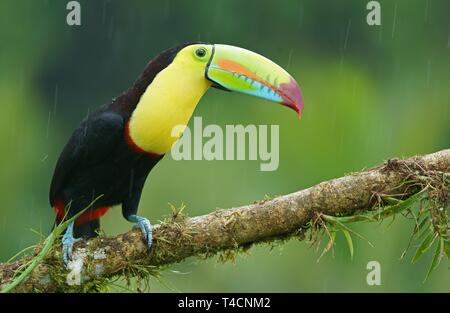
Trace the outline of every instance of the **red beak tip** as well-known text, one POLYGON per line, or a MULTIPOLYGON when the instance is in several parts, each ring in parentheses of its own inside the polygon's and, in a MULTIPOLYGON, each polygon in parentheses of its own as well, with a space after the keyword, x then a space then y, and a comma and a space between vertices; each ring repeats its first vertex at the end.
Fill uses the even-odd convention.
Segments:
POLYGON ((298 115, 298 119, 301 119, 303 114, 303 112, 302 108, 296 105, 295 107, 295 111, 296 111, 298 115))
POLYGON ((289 107, 297 112, 299 119, 301 119, 304 104, 303 103, 303 97, 300 88, 297 83, 292 77, 289 83, 284 83, 280 85, 278 89, 280 90, 284 101, 286 102, 289 107))
POLYGON ((298 105, 294 103, 289 103, 291 104, 286 104, 286 106, 293 110, 297 113, 298 119, 301 119, 303 114, 303 110, 302 106, 298 105))

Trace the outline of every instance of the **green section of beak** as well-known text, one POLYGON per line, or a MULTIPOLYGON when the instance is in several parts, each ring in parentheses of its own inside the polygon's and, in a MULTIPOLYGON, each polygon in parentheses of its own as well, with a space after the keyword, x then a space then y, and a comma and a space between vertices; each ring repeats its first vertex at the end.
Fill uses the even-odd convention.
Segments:
POLYGON ((207 66, 205 74, 206 78, 214 83, 214 86, 230 91, 234 91, 258 97, 285 105, 295 110, 301 116, 303 108, 303 101, 300 89, 296 81, 282 68, 270 60, 258 54, 248 50, 232 46, 216 44, 213 48, 213 54, 207 66))

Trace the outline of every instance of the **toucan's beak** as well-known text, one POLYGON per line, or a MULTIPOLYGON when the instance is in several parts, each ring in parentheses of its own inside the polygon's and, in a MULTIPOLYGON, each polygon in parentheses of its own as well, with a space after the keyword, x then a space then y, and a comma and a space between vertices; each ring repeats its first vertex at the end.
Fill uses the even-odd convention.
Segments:
POLYGON ((213 52, 206 68, 205 77, 212 82, 214 87, 230 91, 234 91, 259 97, 268 100, 280 103, 293 109, 301 117, 304 105, 302 95, 299 86, 289 73, 272 61, 258 54, 248 50, 232 46, 216 44, 213 47, 213 52))

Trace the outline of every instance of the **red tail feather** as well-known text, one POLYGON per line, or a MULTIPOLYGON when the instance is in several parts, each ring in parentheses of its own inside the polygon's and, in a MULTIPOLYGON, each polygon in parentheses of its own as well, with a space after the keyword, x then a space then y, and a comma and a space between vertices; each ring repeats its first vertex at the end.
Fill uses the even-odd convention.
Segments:
MULTIPOLYGON (((76 220, 75 222, 75 226, 83 224, 93 220, 99 219, 101 217, 106 214, 109 209, 109 207, 101 207, 97 208, 88 210, 80 215, 76 220)), ((59 223, 64 219, 65 215, 65 205, 63 201, 59 199, 58 199, 56 200, 55 200, 53 209, 54 209, 58 223, 59 223)))

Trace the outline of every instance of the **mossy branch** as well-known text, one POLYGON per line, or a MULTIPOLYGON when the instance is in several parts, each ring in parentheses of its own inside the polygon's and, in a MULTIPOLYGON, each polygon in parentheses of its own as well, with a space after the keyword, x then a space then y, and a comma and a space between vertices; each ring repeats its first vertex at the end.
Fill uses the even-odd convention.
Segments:
MULTIPOLYGON (((149 254, 140 231, 136 229, 114 237, 101 237, 77 243, 74 250, 72 272, 63 267, 60 245, 54 246, 40 263, 29 275, 27 279, 16 287, 13 291, 22 292, 39 291, 43 292, 80 291, 87 290, 113 277, 124 275, 138 275, 141 270, 175 263, 192 256, 208 257, 218 252, 239 249, 246 249, 255 243, 266 242, 295 235, 303 237, 306 230, 310 229, 310 238, 317 241, 318 230, 323 230, 333 238, 337 229, 343 231, 353 255, 353 248, 350 233, 354 233, 344 224, 351 222, 378 220, 410 209, 411 202, 418 202, 426 198, 429 204, 429 225, 433 233, 432 238, 440 237, 440 242, 436 254, 441 258, 443 253, 448 251, 449 229, 447 210, 449 199, 448 185, 450 168, 450 148, 431 154, 401 160, 395 159, 371 169, 321 183, 310 188, 286 195, 235 208, 218 210, 206 215, 190 218, 175 210, 170 218, 154 227, 154 246, 149 254)), ((13 262, 0 264, 0 288, 5 287, 25 270, 27 264, 34 258, 29 256, 13 262)), ((416 222, 414 233, 420 232, 420 228, 426 221, 416 222)), ((326 252, 332 248, 334 240, 330 240, 329 244, 325 248, 326 252)), ((432 266, 437 266, 434 258, 432 266)))

